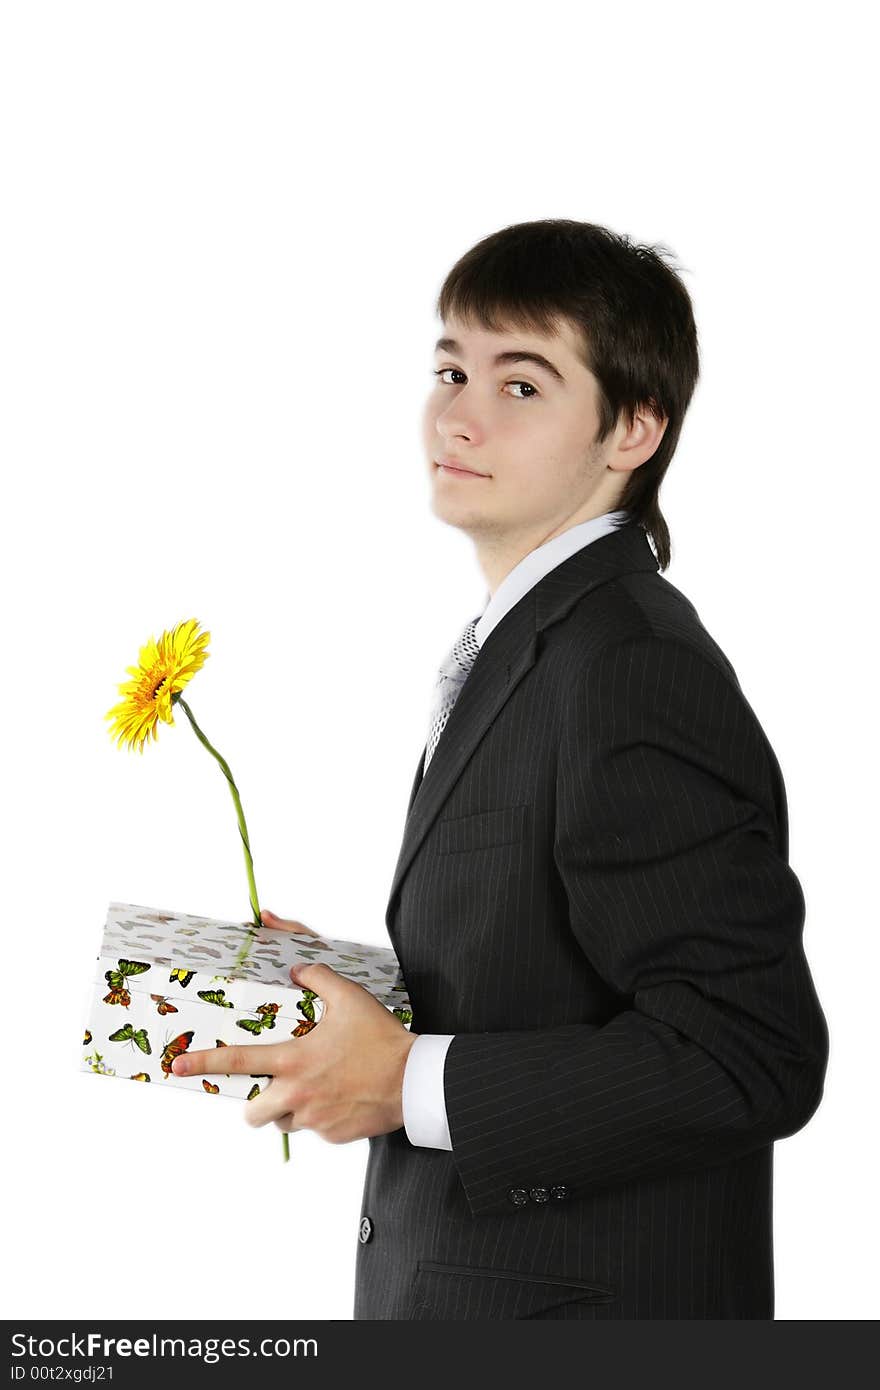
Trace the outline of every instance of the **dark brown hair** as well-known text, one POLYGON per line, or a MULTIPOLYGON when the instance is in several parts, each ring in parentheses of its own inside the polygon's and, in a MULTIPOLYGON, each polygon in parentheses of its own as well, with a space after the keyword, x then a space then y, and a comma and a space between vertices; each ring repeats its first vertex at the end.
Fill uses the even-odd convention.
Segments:
POLYGON ((565 219, 549 219, 509 225, 479 241, 456 262, 443 282, 436 306, 441 320, 454 316, 492 331, 521 327, 552 336, 562 316, 579 333, 583 361, 599 385, 600 425, 595 443, 608 438, 622 414, 630 425, 638 407, 668 421, 656 453, 630 473, 618 504, 649 534, 662 571, 672 559, 669 532, 658 503, 659 487, 672 458, 699 373, 698 341, 691 300, 682 280, 661 256, 666 247, 641 245, 600 225, 565 219))

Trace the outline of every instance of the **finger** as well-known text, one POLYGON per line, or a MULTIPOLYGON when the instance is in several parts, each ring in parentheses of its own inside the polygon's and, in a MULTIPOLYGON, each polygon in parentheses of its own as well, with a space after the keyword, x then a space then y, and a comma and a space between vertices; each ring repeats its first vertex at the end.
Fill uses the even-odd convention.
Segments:
POLYGON ((172 1071, 176 1076, 211 1074, 224 1074, 266 1075, 274 1073, 278 1063, 277 1046, 272 1044, 246 1045, 232 1044, 221 1048, 205 1049, 181 1054, 172 1061, 172 1071))
POLYGON ((305 924, 295 919, 283 919, 268 910, 264 910, 261 914, 261 919, 264 925, 274 929, 306 934, 313 936, 320 935, 305 924))
POLYGON ((306 1129, 307 1126, 296 1123, 293 1112, 289 1112, 274 1121, 275 1125, 283 1132, 290 1133, 306 1129))
POLYGON ((261 920, 265 926, 275 929, 306 934, 318 937, 318 933, 304 924, 294 919, 283 919, 268 910, 264 909, 261 913, 261 920))
POLYGON ((271 1122, 275 1122, 285 1117, 292 1120, 291 1103, 291 1095, 283 1088, 279 1088, 277 1081, 273 1079, 252 1101, 248 1101, 244 1108, 244 1118, 251 1127, 262 1127, 271 1122))

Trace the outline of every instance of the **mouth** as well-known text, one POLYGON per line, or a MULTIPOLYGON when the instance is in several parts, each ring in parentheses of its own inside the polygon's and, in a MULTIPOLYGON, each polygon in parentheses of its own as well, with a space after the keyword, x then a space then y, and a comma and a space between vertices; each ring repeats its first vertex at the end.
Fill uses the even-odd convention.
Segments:
POLYGON ((450 461, 438 460, 434 460, 434 465, 440 472, 451 476, 455 476, 477 478, 484 478, 489 476, 464 467, 450 461))

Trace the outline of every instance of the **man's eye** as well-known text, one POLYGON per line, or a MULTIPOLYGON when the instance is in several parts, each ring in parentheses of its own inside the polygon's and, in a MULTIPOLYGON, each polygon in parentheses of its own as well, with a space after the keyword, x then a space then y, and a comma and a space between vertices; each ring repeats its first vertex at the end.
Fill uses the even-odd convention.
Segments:
MULTIPOLYGON (((522 381, 514 381, 506 384, 513 386, 520 386, 526 388, 527 391, 534 394, 517 397, 515 399, 531 399, 539 394, 536 388, 530 383, 522 381)), ((448 372, 456 373, 459 377, 465 375, 460 369, 450 368, 442 368, 440 369, 434 369, 433 373, 436 377, 441 378, 448 372)), ((455 384, 445 382, 441 384, 455 384)))

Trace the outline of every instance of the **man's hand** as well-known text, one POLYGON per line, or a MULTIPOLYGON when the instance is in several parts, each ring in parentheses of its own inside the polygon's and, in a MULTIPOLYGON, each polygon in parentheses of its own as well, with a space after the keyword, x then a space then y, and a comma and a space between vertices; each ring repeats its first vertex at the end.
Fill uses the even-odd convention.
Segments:
MULTIPOLYGON (((284 1042, 229 1046, 186 1053, 176 1058, 171 1066, 175 1075, 272 1074, 270 1084, 245 1107, 245 1121, 257 1127, 273 1122, 285 1132, 311 1128, 329 1143, 345 1143, 397 1130, 403 1126, 402 1084, 407 1055, 417 1036, 362 986, 343 977, 323 962, 291 967, 291 978, 320 997, 325 1007, 319 1024, 301 1037, 284 1042)), ((264 925, 318 935, 303 924, 261 913, 264 925)))
POLYGON ((263 909, 260 914, 262 923, 269 928, 294 932, 299 932, 318 937, 319 934, 300 922, 292 919, 281 919, 267 909, 263 909))

